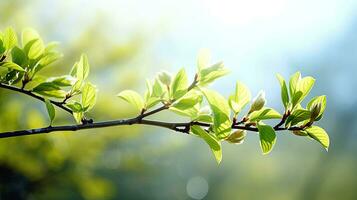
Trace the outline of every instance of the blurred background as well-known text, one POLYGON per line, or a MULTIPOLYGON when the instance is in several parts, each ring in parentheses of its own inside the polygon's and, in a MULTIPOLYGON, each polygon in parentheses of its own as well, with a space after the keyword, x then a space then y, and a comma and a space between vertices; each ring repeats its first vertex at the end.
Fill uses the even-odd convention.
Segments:
MULTIPOLYGON (((326 94, 328 103, 324 119, 319 123, 330 134, 331 144, 328 154, 315 141, 285 133, 279 134, 276 146, 270 155, 264 157, 261 153, 257 134, 249 134, 243 145, 223 144, 223 162, 218 166, 205 143, 201 140, 158 128, 143 126, 120 127, 5 139, 0 139, 0 199, 275 199, 357 199, 357 139, 356 135, 357 125, 355 89, 357 85, 357 1, 317 0, 313 1, 273 0, 269 1, 217 0, 191 0, 171 1, 163 0, 141 1, 33 0, 0 0, 0 29, 12 25, 20 34, 21 28, 30 27, 37 29, 47 42, 55 40, 60 42, 64 58, 43 72, 49 75, 67 74, 82 52, 88 54, 91 66, 90 80, 99 88, 98 103, 90 115, 95 121, 135 116, 135 110, 114 96, 123 89, 133 89, 143 92, 145 88, 145 78, 153 78, 157 72, 163 69, 175 72, 182 66, 193 76, 195 70, 197 53, 202 47, 211 49, 214 61, 223 60, 232 73, 210 86, 227 96, 233 92, 236 79, 246 83, 255 95, 261 89, 266 91, 269 105, 281 111, 280 89, 274 73, 280 73, 287 77, 298 69, 304 75, 314 76, 317 81, 309 97, 326 94)), ((0 89, 0 131, 5 131, 46 126, 48 121, 44 105, 28 97, 0 89)), ((57 125, 74 123, 72 117, 58 110, 57 125)), ((172 117, 167 112, 157 117, 172 117)))

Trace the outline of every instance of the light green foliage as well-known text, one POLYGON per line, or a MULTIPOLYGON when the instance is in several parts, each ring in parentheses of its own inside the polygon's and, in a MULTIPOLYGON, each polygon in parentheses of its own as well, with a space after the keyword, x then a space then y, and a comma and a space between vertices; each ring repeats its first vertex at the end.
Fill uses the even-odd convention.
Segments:
POLYGON ((263 124, 260 124, 258 123, 257 127, 259 131, 260 143, 260 144, 263 154, 267 154, 270 153, 274 146, 276 142, 276 135, 274 130, 271 126, 263 124))
POLYGON ((88 82, 84 85, 82 92, 82 103, 83 109, 84 111, 88 111, 95 105, 96 101, 96 93, 97 95, 96 87, 92 84, 88 82))
POLYGON ((233 111, 236 116, 244 107, 246 105, 250 102, 251 98, 251 94, 248 88, 242 83, 238 81, 237 80, 236 86, 235 93, 229 97, 229 105, 230 107, 233 111))
POLYGON ((258 111, 263 108, 266 102, 265 96, 265 92, 264 91, 260 91, 256 97, 254 98, 250 108, 249 113, 248 111, 249 114, 255 111, 258 111))
POLYGON ((187 91, 188 86, 187 83, 187 75, 184 69, 181 69, 176 75, 173 79, 173 80, 170 87, 170 95, 172 99, 177 99, 183 96, 187 91))
POLYGON ((50 120, 50 124, 51 126, 55 117, 55 109, 53 105, 49 100, 50 99, 45 98, 45 103, 46 107, 50 120))
POLYGON ((221 144, 217 138, 216 139, 215 135, 211 134, 199 126, 194 125, 194 126, 191 127, 191 131, 195 134, 201 137, 209 146, 213 153, 218 164, 221 162, 222 158, 222 153, 221 144))
POLYGON ((122 99, 133 105, 138 111, 141 111, 144 107, 144 101, 142 97, 137 92, 130 90, 125 90, 121 92, 117 95, 117 96, 122 99))
POLYGON ((316 126, 311 126, 305 130, 308 135, 312 138, 317 141, 327 150, 328 150, 329 146, 330 143, 328 134, 326 132, 323 128, 316 126))
POLYGON ((204 50, 199 53, 197 65, 198 71, 197 76, 198 74, 198 84, 201 86, 205 86, 211 83, 215 80, 225 75, 229 72, 224 66, 223 62, 219 62, 210 66, 209 67, 210 61, 210 54, 208 50, 204 50))
MULTIPOLYGON (((276 142, 276 131, 286 130, 295 135, 313 138, 320 143, 327 149, 329 145, 329 137, 323 129, 312 124, 322 118, 326 105, 326 96, 318 96, 310 100, 305 108, 302 103, 314 85, 315 79, 311 77, 304 77, 298 72, 291 76, 288 85, 279 73, 277 77, 280 84, 282 104, 285 110, 282 114, 266 105, 265 92, 261 91, 251 102, 251 93, 247 86, 237 80, 235 87, 228 99, 212 89, 208 88, 210 84, 228 73, 222 62, 211 65, 209 50, 201 50, 197 60, 197 70, 191 81, 184 68, 173 74, 162 71, 154 79, 146 81, 146 90, 143 96, 133 90, 125 90, 116 95, 136 108, 138 114, 132 119, 142 119, 150 115, 166 109, 189 120, 187 123, 163 122, 152 121, 151 124, 182 132, 195 134, 204 140, 210 147, 218 163, 222 160, 221 142, 225 141, 235 144, 239 144, 243 142, 248 131, 259 132, 260 144, 263 154, 268 154, 276 142), (266 120, 279 119, 275 126, 267 125, 266 120), (247 112, 242 114, 242 119, 238 118, 247 104, 251 104, 247 112)), ((97 97, 97 88, 87 80, 89 76, 90 68, 88 57, 83 53, 74 64, 69 74, 61 76, 41 76, 41 70, 61 58, 62 54, 56 51, 57 43, 52 42, 46 45, 36 31, 31 29, 26 29, 22 32, 21 45, 18 44, 16 34, 12 28, 7 28, 0 36, 0 81, 2 85, 12 86, 31 95, 38 95, 37 99, 44 100, 50 120, 51 126, 55 117, 54 104, 72 114, 78 124, 94 123, 91 119, 87 119, 87 114, 95 105, 97 97)))
POLYGON ((279 74, 277 74, 277 77, 279 81, 281 88, 281 96, 282 102, 285 108, 286 110, 289 104, 289 96, 287 86, 285 81, 283 77, 279 74))
POLYGON ((11 62, 3 62, 1 65, 1 67, 7 68, 9 70, 13 70, 23 72, 24 70, 24 69, 20 67, 20 66, 15 63, 11 62))
POLYGON ((232 123, 230 119, 230 109, 229 107, 226 99, 218 93, 212 90, 206 89, 201 89, 201 90, 206 98, 211 108, 213 115, 213 130, 219 139, 223 139, 227 137, 230 134, 231 128, 232 123))
POLYGON ((6 50, 9 51, 16 45, 17 45, 17 41, 18 42, 16 33, 13 28, 10 27, 6 29, 5 30, 2 38, 3 44, 6 50))
POLYGON ((250 121, 257 121, 271 119, 278 119, 282 117, 280 113, 275 110, 274 109, 265 107, 259 110, 253 112, 248 115, 250 121))
POLYGON ((229 135, 229 136, 226 140, 227 142, 235 144, 242 144, 244 141, 246 135, 246 131, 244 130, 238 130, 236 131, 229 135))

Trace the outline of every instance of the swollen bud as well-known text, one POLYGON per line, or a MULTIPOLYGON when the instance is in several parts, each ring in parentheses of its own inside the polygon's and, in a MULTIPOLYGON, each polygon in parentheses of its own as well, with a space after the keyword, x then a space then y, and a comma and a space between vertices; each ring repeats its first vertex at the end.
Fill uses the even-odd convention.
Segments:
POLYGON ((265 96, 265 92, 264 91, 260 91, 257 96, 253 99, 253 102, 249 111, 249 113, 251 113, 255 111, 257 111, 263 108, 266 102, 265 96))
POLYGON ((169 72, 165 71, 163 71, 158 74, 158 78, 162 84, 163 83, 165 85, 169 86, 171 83, 172 76, 169 72))
POLYGON ((244 139, 246 135, 246 131, 244 130, 238 130, 234 132, 230 135, 228 136, 230 137, 226 138, 226 141, 231 142, 229 143, 239 144, 243 143, 244 139))
POLYGON ((318 103, 313 105, 313 107, 311 109, 311 118, 310 116, 311 121, 313 121, 317 118, 318 118, 321 111, 321 104, 320 102, 318 103))

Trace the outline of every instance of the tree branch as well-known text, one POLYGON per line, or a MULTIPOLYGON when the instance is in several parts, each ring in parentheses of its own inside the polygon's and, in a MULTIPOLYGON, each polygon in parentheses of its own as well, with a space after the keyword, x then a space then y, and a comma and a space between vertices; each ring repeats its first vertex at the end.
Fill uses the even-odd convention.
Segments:
MULTIPOLYGON (((178 123, 165 122, 149 120, 143 120, 140 116, 134 118, 118 120, 107 121, 99 122, 84 124, 76 125, 56 126, 52 126, 34 129, 14 131, 0 133, 0 138, 7 138, 11 137, 31 135, 47 133, 63 131, 77 131, 85 129, 91 129, 109 127, 117 126, 130 125, 140 124, 153 126, 166 128, 175 131, 184 133, 189 134, 189 129, 186 128, 192 125, 197 125, 205 127, 211 126, 211 124, 198 122, 178 123)), ((232 129, 246 130, 256 132, 259 130, 255 127, 233 125, 232 129)), ((302 127, 291 127, 289 128, 273 128, 277 131, 292 130, 302 130, 302 127)))
MULTIPOLYGON (((43 97, 37 95, 30 91, 13 86, 0 83, 0 88, 8 89, 9 90, 14 91, 30 96, 43 102, 45 101, 43 97)), ((56 106, 71 114, 74 114, 71 112, 73 111, 68 108, 64 106, 63 102, 59 102, 51 100, 50 101, 51 103, 56 106)))

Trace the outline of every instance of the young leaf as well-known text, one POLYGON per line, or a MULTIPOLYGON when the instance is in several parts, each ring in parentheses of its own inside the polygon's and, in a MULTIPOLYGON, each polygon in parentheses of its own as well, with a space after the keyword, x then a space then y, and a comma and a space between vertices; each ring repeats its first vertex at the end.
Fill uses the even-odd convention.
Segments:
POLYGON ((273 148, 276 142, 276 135, 274 130, 271 126, 263 124, 259 124, 259 122, 257 126, 259 132, 260 140, 260 144, 263 154, 268 154, 273 148))
POLYGON ((15 46, 15 48, 14 46, 11 52, 12 57, 12 61, 18 65, 23 67, 24 68, 25 68, 24 64, 25 65, 27 61, 27 58, 24 52, 19 47, 15 46))
POLYGON ((22 46, 24 47, 30 42, 40 38, 39 34, 35 30, 28 28, 27 28, 22 31, 22 46))
POLYGON ((209 133, 200 127, 200 126, 195 125, 191 127, 191 131, 195 134, 199 136, 204 139, 207 144, 208 144, 214 155, 218 164, 221 162, 222 158, 222 153, 221 144, 217 138, 212 134, 209 133))
POLYGON ((73 115, 77 123, 77 124, 81 124, 82 122, 83 117, 83 115, 84 117, 83 112, 73 112, 73 115))
POLYGON ((316 126, 312 126, 306 129, 305 130, 309 136, 317 141, 328 151, 330 140, 329 142, 329 137, 325 130, 320 127, 316 126))
POLYGON ((87 54, 82 54, 80 60, 77 65, 76 70, 76 77, 78 80, 82 80, 83 81, 88 77, 90 69, 88 59, 86 55, 87 54))
POLYGON ((238 81, 236 84, 236 89, 234 94, 230 96, 229 101, 229 105, 235 114, 236 115, 240 112, 245 105, 248 104, 251 98, 251 94, 248 88, 242 83, 238 81))
POLYGON ((204 86, 207 85, 217 79, 229 73, 229 72, 224 66, 223 62, 219 62, 209 67, 199 70, 198 83, 200 86, 204 86))
POLYGON ((281 88, 281 96, 282 102, 285 108, 286 109, 287 109, 289 102, 289 96, 287 86, 285 81, 283 77, 279 74, 277 74, 277 78, 279 81, 281 88))
POLYGON ((141 111, 144 107, 144 101, 140 95, 136 92, 131 90, 125 90, 121 92, 117 95, 117 96, 131 104, 139 111, 141 111))
POLYGON ((74 77, 67 75, 63 75, 65 76, 53 77, 52 77, 46 80, 46 82, 51 82, 59 87, 66 87, 71 86, 75 83, 76 79, 74 77))
POLYGON ((229 137, 224 140, 228 141, 229 143, 238 144, 242 144, 244 140, 246 135, 246 131, 244 130, 238 130, 229 135, 229 137))
POLYGON ((183 96, 187 91, 188 86, 187 85, 187 75, 184 69, 181 69, 176 75, 173 80, 170 87, 170 95, 173 99, 177 99, 183 96))
POLYGON ((209 50, 207 49, 201 49, 198 54, 197 64, 198 72, 199 72, 203 69, 208 67, 210 63, 211 58, 211 54, 209 50))
POLYGON ((301 78, 301 73, 299 72, 297 72, 290 77, 289 85, 289 89, 291 98, 293 98, 295 94, 297 86, 298 83, 301 78))
POLYGON ((249 116, 248 115, 250 121, 257 121, 269 119, 278 119, 282 117, 280 113, 275 110, 274 109, 265 107, 257 111, 252 112, 249 116))
POLYGON ((289 127, 293 126, 310 118, 311 114, 311 112, 307 110, 303 109, 295 109, 290 115, 287 119, 285 123, 286 128, 287 127, 289 127))
POLYGON ((50 124, 51 126, 55 117, 55 109, 51 102, 46 98, 45 99, 45 103, 46 107, 50 120, 50 124))
POLYGON ((326 97, 324 94, 323 96, 319 96, 315 97, 312 99, 310 101, 307 105, 307 109, 311 111, 312 111, 312 110, 315 106, 319 104, 321 105, 320 107, 320 111, 315 119, 317 122, 320 118, 321 119, 322 116, 326 107, 326 97))
POLYGON ((74 102, 68 103, 65 105, 68 107, 74 112, 83 112, 83 110, 84 110, 82 106, 79 102, 75 101, 74 102))
POLYGON ((43 41, 40 39, 35 39, 35 40, 28 43, 28 47, 26 49, 28 48, 27 55, 29 59, 31 59, 35 60, 41 56, 44 52, 45 47, 44 46, 43 41))
POLYGON ((178 100, 172 105, 170 106, 169 110, 181 115, 190 117, 192 119, 198 117, 199 111, 199 105, 201 104, 202 100, 202 95, 196 91, 192 90, 184 96, 178 100))
POLYGON ((88 82, 83 86, 82 95, 82 104, 84 111, 88 111, 95 105, 96 101, 96 96, 97 92, 96 87, 92 84, 88 82))
POLYGON ((170 86, 172 80, 172 76, 169 72, 165 71, 163 71, 158 74, 158 78, 162 84, 167 85, 165 86, 170 86))
POLYGON ((296 103, 300 103, 308 94, 312 88, 314 84, 315 80, 314 78, 310 77, 305 77, 298 81, 298 82, 297 86, 296 91, 298 91, 302 93, 299 99, 296 103))
POLYGON ((5 62, 1 64, 0 67, 8 68, 10 70, 15 70, 20 72, 24 72, 25 70, 20 66, 15 63, 11 62, 5 62))
POLYGON ((63 98, 66 96, 66 92, 62 90, 61 89, 60 87, 53 83, 49 82, 45 82, 36 86, 33 90, 33 92, 49 97, 62 98, 63 98))
POLYGON ((10 50, 16 45, 17 45, 17 37, 16 33, 13 28, 10 27, 6 29, 4 33, 2 41, 3 41, 3 46, 4 44, 5 49, 9 51, 10 50))
POLYGON ((230 133, 231 129, 230 110, 229 106, 225 98, 218 93, 214 91, 206 89, 201 89, 209 104, 213 113, 213 128, 214 132, 220 140, 221 139, 226 138, 230 133))
POLYGON ((255 111, 257 111, 263 108, 266 103, 265 94, 265 92, 264 91, 260 91, 257 96, 253 99, 253 102, 248 113, 250 114, 251 113, 255 111))

